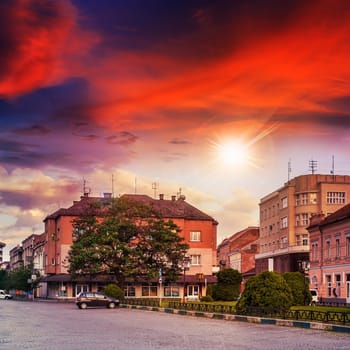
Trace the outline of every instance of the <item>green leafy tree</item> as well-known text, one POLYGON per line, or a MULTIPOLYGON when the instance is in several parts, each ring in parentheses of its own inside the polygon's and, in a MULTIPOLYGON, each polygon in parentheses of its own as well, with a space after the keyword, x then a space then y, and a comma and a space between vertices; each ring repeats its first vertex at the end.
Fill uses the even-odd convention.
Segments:
POLYGON ((5 270, 0 270, 0 289, 8 290, 6 289, 8 289, 8 272, 5 270))
POLYGON ((25 267, 17 269, 9 273, 8 278, 8 289, 14 289, 21 290, 27 292, 32 290, 32 289, 37 287, 40 281, 37 278, 36 280, 32 282, 27 282, 30 281, 33 273, 32 272, 32 266, 30 266, 30 265, 25 267))
POLYGON ((188 246, 179 235, 179 227, 170 220, 164 220, 157 211, 148 205, 121 197, 106 204, 96 204, 87 208, 82 215, 73 221, 73 243, 69 252, 69 272, 73 275, 83 275, 112 274, 117 284, 122 285, 126 278, 133 280, 141 279, 147 281, 158 277, 160 268, 166 280, 172 281, 176 280, 181 272, 181 264, 188 249, 188 246))
POLYGON ((308 305, 310 302, 312 297, 310 292, 309 289, 308 281, 307 280, 303 274, 299 272, 287 272, 283 274, 283 277, 286 281, 292 292, 293 296, 293 305, 308 305))
POLYGON ((214 300, 231 301, 237 299, 240 293, 240 287, 242 279, 242 275, 239 271, 229 268, 230 269, 225 269, 218 272, 217 276, 218 284, 213 287, 212 296, 214 300))
POLYGON ((246 312, 249 307, 259 307, 283 309, 289 309, 293 304, 293 295, 291 289, 284 278, 279 274, 274 272, 264 271, 258 275, 249 278, 247 282, 244 290, 236 306, 238 311, 246 312))

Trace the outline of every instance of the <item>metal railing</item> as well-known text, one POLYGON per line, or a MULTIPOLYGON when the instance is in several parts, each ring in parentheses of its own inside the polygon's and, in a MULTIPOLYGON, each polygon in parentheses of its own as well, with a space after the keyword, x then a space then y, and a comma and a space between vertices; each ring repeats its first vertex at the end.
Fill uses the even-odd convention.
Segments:
MULTIPOLYGON (((346 325, 350 326, 350 308, 349 312, 343 311, 302 310, 286 310, 266 308, 256 307, 250 307, 244 311, 237 312, 235 307, 231 305, 221 304, 202 303, 198 302, 190 303, 184 303, 181 301, 167 300, 166 303, 168 308, 198 312, 203 312, 219 314, 229 314, 270 318, 301 321, 309 321, 325 323, 338 324, 346 325)), ((155 307, 159 307, 160 299, 143 299, 139 298, 129 299, 123 299, 122 303, 132 305, 155 307)))

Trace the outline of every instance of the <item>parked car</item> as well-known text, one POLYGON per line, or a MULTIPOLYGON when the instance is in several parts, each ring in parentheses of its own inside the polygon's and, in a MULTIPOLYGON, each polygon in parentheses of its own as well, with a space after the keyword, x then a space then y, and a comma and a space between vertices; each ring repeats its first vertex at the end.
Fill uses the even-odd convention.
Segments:
POLYGON ((312 299, 310 303, 310 305, 315 305, 317 304, 319 300, 318 299, 318 293, 316 289, 310 289, 310 294, 311 292, 312 299))
POLYGON ((12 299, 13 297, 13 296, 5 292, 7 291, 3 290, 0 290, 0 299, 12 299))
POLYGON ((79 293, 76 299, 76 305, 81 309, 85 309, 88 307, 106 307, 111 308, 111 309, 116 307, 119 306, 120 302, 119 300, 108 296, 102 293, 98 292, 82 292, 80 293, 79 293))

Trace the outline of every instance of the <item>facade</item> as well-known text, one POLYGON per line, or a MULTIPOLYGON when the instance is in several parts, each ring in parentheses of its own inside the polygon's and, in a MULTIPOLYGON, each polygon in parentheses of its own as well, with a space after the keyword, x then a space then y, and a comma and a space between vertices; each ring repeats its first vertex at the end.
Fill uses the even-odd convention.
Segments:
POLYGON ((259 227, 249 227, 234 234, 221 242, 217 249, 217 259, 219 262, 221 268, 232 268, 243 274, 243 285, 248 277, 255 274, 255 256, 258 252, 259 227))
POLYGON ((346 303, 350 304, 350 203, 332 214, 327 216, 323 214, 316 215, 311 219, 311 223, 308 229, 310 236, 310 269, 309 273, 310 281, 310 288, 317 289, 319 298, 346 298, 346 303))
POLYGON ((23 254, 23 250, 22 246, 18 245, 17 246, 11 249, 9 253, 10 257, 10 271, 13 271, 19 268, 23 268, 24 266, 23 254))
POLYGON ((275 271, 281 273, 291 271, 305 271, 308 265, 310 244, 309 243, 309 235, 307 228, 310 223, 310 217, 315 214, 322 213, 330 214, 336 211, 346 204, 350 202, 350 176, 310 174, 296 177, 285 183, 284 186, 262 198, 260 201, 260 225, 259 254, 255 255, 256 263, 256 274, 266 270, 275 271))
MULTIPOLYGON (((160 195, 158 200, 145 195, 123 195, 129 199, 152 205, 154 209, 158 210, 164 219, 171 219, 181 230, 180 234, 190 247, 188 251, 189 267, 184 266, 183 278, 176 283, 169 285, 163 285, 161 289, 157 280, 151 285, 140 285, 130 284, 125 286, 125 297, 172 297, 196 299, 205 294, 208 283, 212 283, 216 280, 212 273, 217 268, 216 257, 217 222, 211 217, 186 202, 184 196, 172 196, 170 200, 164 199, 164 195, 160 195)), ((94 280, 81 280, 71 281, 68 271, 68 252, 72 243, 72 220, 82 214, 85 208, 89 206, 91 202, 111 202, 111 196, 107 193, 103 198, 84 195, 79 201, 75 201, 71 207, 66 209, 62 208, 45 218, 45 245, 44 268, 45 272, 46 294, 41 296, 52 298, 57 297, 75 297, 80 291, 97 290, 108 282, 102 275, 94 280)))

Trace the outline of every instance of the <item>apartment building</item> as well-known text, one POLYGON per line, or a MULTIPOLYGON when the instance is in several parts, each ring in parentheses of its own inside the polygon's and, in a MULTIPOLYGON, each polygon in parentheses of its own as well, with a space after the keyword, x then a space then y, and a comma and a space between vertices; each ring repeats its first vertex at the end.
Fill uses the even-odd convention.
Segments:
POLYGON ((317 289, 319 298, 333 298, 346 300, 346 303, 350 304, 350 204, 348 204, 337 211, 330 215, 326 216, 322 213, 311 218, 311 222, 308 231, 310 235, 310 269, 309 273, 310 281, 310 288, 317 289))
POLYGON ((311 174, 296 177, 288 181, 280 188, 262 198, 259 203, 260 211, 260 223, 259 254, 255 255, 256 263, 256 273, 268 270, 279 272, 297 271, 308 272, 310 242, 307 228, 310 223, 310 216, 321 213, 329 214, 335 212, 350 201, 350 175, 333 175, 311 174))
MULTIPOLYGON (((196 299, 205 294, 207 285, 217 280, 212 273, 217 270, 216 255, 217 233, 217 221, 185 201, 185 196, 178 197, 174 196, 167 200, 163 194, 159 195, 159 199, 154 199, 146 195, 127 195, 122 196, 131 200, 151 205, 156 210, 167 220, 171 219, 181 230, 180 234, 190 247, 188 251, 189 267, 184 268, 184 276, 178 281, 168 286, 163 284, 161 291, 157 281, 150 285, 144 286, 131 283, 125 286, 125 293, 127 297, 174 297, 196 299)), ((97 289, 109 282, 101 277, 89 281, 81 279, 72 281, 68 273, 68 252, 72 243, 72 220, 81 215, 86 207, 93 202, 110 202, 112 199, 110 194, 106 194, 102 197, 89 197, 87 194, 81 197, 79 201, 75 201, 72 206, 66 209, 62 208, 45 218, 45 272, 46 276, 43 282, 47 284, 45 297, 74 297, 81 291, 97 289)))

